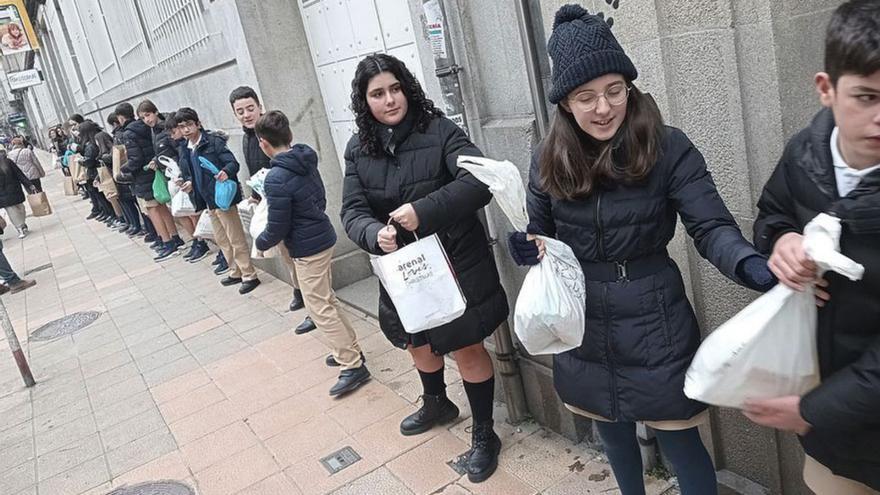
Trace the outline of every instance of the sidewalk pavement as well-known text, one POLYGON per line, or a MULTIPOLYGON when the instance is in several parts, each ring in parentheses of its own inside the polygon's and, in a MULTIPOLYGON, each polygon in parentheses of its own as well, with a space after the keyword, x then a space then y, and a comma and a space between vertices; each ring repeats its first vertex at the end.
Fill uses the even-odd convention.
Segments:
MULTIPOLYGON (((37 280, 37 287, 3 298, 37 381, 35 388, 25 389, 4 340, 0 347, 0 495, 103 495, 118 487, 149 481, 179 480, 203 495, 236 494, 505 494, 619 494, 609 467, 589 445, 573 443, 531 422, 514 426, 507 423, 504 405, 496 404, 496 426, 504 445, 497 473, 485 483, 472 485, 448 464, 468 449, 470 439, 467 401, 453 360, 447 358, 449 394, 463 412, 457 423, 412 438, 399 435, 399 420, 418 409, 419 378, 407 354, 388 345, 374 320, 348 307, 374 380, 348 396, 333 400, 327 393, 338 371, 323 364, 329 348, 318 331, 297 337, 291 330, 306 314, 287 312, 291 287, 263 273, 263 285, 247 296, 220 285, 207 260, 193 265, 178 258, 157 265, 144 243, 109 230, 102 224, 86 220, 89 202, 63 195, 60 172, 55 170, 43 181, 55 213, 47 217, 27 219, 33 233, 21 242, 7 231, 4 250, 18 273, 37 280), (79 311, 100 311, 98 320, 78 332, 49 341, 28 340, 28 335, 45 324, 79 311), (319 460, 345 446, 352 447, 362 459, 332 476, 319 460)), ((651 480, 649 494, 674 491, 668 481, 651 480)))

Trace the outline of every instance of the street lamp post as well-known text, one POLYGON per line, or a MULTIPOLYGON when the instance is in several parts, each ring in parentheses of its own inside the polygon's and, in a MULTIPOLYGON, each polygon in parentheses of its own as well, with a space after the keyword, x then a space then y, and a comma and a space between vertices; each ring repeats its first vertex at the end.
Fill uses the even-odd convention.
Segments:
POLYGON ((35 385, 35 381, 26 359, 22 350, 17 336, 13 328, 9 315, 5 306, 0 299, 0 326, 2 326, 8 343, 25 384, 27 388, 35 385))

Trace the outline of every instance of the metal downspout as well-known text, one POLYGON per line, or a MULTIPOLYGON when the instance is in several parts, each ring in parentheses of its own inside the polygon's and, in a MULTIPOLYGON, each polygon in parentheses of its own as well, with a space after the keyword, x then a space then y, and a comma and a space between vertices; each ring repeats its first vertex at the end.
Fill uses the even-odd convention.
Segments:
POLYGON ((529 0, 515 0, 517 20, 524 56, 526 70, 535 116, 536 127, 540 138, 546 136, 548 128, 548 114, 543 84, 541 78, 537 47, 533 27, 533 21, 529 5, 529 0))

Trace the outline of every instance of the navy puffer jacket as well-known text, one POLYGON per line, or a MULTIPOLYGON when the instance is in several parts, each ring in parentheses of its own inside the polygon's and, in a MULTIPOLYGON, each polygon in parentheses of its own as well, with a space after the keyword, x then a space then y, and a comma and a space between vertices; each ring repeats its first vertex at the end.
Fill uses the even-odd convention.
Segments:
POLYGON ((533 155, 528 192, 528 212, 531 223, 546 234, 569 244, 582 266, 586 281, 586 327, 583 343, 579 348, 554 356, 554 383, 562 401, 591 413, 616 421, 659 420, 681 420, 691 418, 707 407, 683 395, 684 375, 699 345, 701 334, 694 313, 686 295, 681 273, 666 251, 680 216, 699 253, 731 280, 738 280, 734 271, 741 260, 758 253, 746 240, 719 195, 700 153, 682 131, 667 127, 660 158, 643 183, 596 190, 580 200, 556 200, 541 190, 538 174, 539 148, 533 155), (632 268, 651 259, 651 269, 639 275, 603 281, 599 273, 610 262, 625 262, 632 268))
POLYGON ((122 139, 126 149, 127 161, 121 168, 123 172, 134 177, 134 188, 136 196, 148 201, 153 199, 152 185, 156 173, 151 169, 144 170, 145 166, 154 158, 153 137, 152 129, 141 120, 132 120, 123 124, 122 139))
POLYGON ((215 185, 216 181, 209 171, 200 166, 198 156, 204 157, 215 165, 219 169, 226 172, 227 178, 237 185, 237 191, 232 203, 232 209, 242 200, 241 190, 238 179, 239 164, 227 145, 227 137, 211 131, 202 130, 200 139, 194 152, 188 148, 185 140, 180 144, 178 162, 183 180, 192 182, 194 205, 198 211, 206 207, 210 209, 218 209, 214 200, 215 185))
POLYGON ((268 225, 255 241, 257 249, 266 250, 283 241, 291 257, 300 258, 316 255, 334 246, 337 239, 333 226, 325 212, 326 206, 325 188, 318 170, 318 159, 314 150, 303 144, 296 144, 289 151, 279 154, 270 160, 270 169, 264 183, 265 195, 264 201, 268 201, 268 225))

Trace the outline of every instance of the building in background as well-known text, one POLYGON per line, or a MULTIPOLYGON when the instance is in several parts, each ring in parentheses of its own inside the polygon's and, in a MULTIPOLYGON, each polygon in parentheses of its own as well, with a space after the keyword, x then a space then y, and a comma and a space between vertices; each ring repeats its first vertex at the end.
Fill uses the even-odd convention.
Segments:
MULTIPOLYGON (((38 68, 44 83, 20 90, 33 134, 44 138, 46 128, 78 112, 101 123, 118 103, 150 97, 162 111, 190 105, 198 110, 206 127, 224 129, 231 135, 231 148, 238 152, 241 135, 226 96, 242 83, 256 87, 267 109, 280 109, 290 116, 296 140, 310 145, 319 152, 332 218, 340 239, 333 271, 336 285, 353 287, 350 300, 371 312, 375 299, 367 257, 346 239, 338 220, 343 165, 340 153, 354 129, 353 117, 348 107, 354 67, 361 56, 384 51, 403 59, 417 75, 431 97, 465 128, 488 156, 513 161, 526 176, 530 152, 538 142, 552 110, 545 97, 551 71, 545 47, 555 11, 570 0, 27 0, 40 48, 5 64, 7 72, 38 68)), ((812 75, 821 68, 823 31, 831 12, 842 0, 779 1, 769 0, 582 0, 590 12, 602 11, 639 69, 638 86, 653 95, 670 124, 684 129, 704 154, 722 195, 748 236, 755 216, 755 202, 787 139, 807 123, 818 104, 812 90, 812 75)), ((736 411, 714 409, 705 435, 723 479, 769 493, 808 494, 800 480, 800 461, 796 438, 751 425, 736 411)), ((743 306, 755 295, 730 284, 703 260, 682 232, 670 247, 685 276, 689 293, 705 330, 713 329, 743 306)), ((516 349, 518 378, 501 386, 523 388, 507 397, 523 396, 528 412, 538 421, 577 440, 591 434, 590 424, 566 411, 553 391, 551 361, 516 349)), ((503 282, 513 303, 525 272, 508 261, 502 241, 496 249, 503 282)), ((494 205, 486 209, 490 232, 501 239, 511 228, 494 205)), ((285 269, 268 263, 264 268, 285 277, 285 269)))

